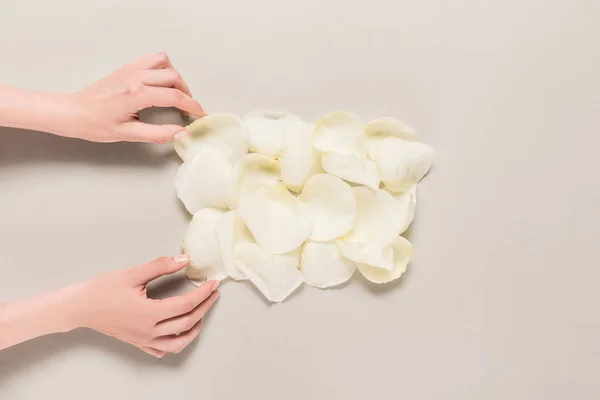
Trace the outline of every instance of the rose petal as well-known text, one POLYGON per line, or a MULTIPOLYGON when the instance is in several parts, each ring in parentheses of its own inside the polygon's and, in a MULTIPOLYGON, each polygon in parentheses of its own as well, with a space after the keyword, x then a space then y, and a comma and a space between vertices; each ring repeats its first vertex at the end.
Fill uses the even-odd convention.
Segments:
POLYGON ((378 137, 395 137, 406 140, 413 141, 418 140, 418 134, 414 129, 403 122, 389 117, 381 117, 383 118, 378 118, 366 124, 364 131, 369 138, 378 137))
POLYGON ((394 265, 392 270, 388 271, 384 269, 374 267, 363 264, 358 264, 358 269, 365 278, 374 283, 387 283, 399 278, 406 271, 408 263, 411 261, 413 252, 412 245, 408 240, 400 236, 392 242, 391 247, 393 250, 394 265))
POLYGON ((295 197, 282 185, 271 186, 261 185, 253 189, 244 191, 241 196, 239 209, 240 215, 261 248, 272 254, 284 254, 300 247, 312 232, 313 224, 311 216, 310 207, 295 197))
POLYGON ((350 113, 342 111, 336 111, 325 116, 317 122, 313 135, 313 146, 319 151, 325 153, 350 154, 356 154, 360 156, 365 156, 367 149, 367 139, 364 133, 364 126, 360 119, 356 116, 350 113))
POLYGON ((198 285, 207 280, 222 280, 227 276, 224 270, 220 255, 220 251, 216 240, 215 233, 216 226, 219 220, 224 213, 223 211, 215 209, 206 208, 197 212, 194 216, 185 235, 182 246, 184 252, 190 259, 188 266, 186 268, 186 274, 193 283, 198 285))
POLYGON ((243 119, 249 131, 249 146, 250 150, 264 155, 268 157, 274 158, 278 156, 281 150, 284 132, 287 126, 290 122, 299 120, 299 117, 286 111, 270 110, 257 110, 247 114, 243 119))
POLYGON ((359 156, 355 154, 344 154, 330 153, 322 156, 322 165, 324 170, 328 173, 343 179, 347 181, 363 185, 375 189, 379 188, 380 178, 378 168, 375 162, 364 157, 359 156))
POLYGON ((384 190, 379 189, 374 191, 365 187, 354 187, 352 188, 356 198, 356 221, 354 226, 350 232, 344 236, 343 240, 347 242, 362 243, 362 244, 382 248, 387 245, 399 235, 406 222, 406 214, 408 210, 401 207, 400 203, 393 198, 391 194, 384 190))
POLYGON ((192 214, 203 208, 211 207, 216 208, 223 208, 227 207, 229 182, 231 178, 232 168, 223 155, 218 151, 209 147, 201 149, 198 154, 181 165, 177 173, 175 181, 175 187, 178 195, 188 211, 192 214))
POLYGON ((319 156, 312 146, 312 133, 314 129, 314 125, 298 120, 289 123, 283 137, 283 142, 280 156, 281 168, 281 178, 285 185, 291 190, 299 192, 310 177, 318 172, 322 171, 319 156))
POLYGON ((244 243, 236 247, 235 255, 238 262, 238 267, 263 294, 270 302, 281 302, 302 284, 302 275, 298 269, 299 261, 299 252, 295 251, 287 254, 279 255, 274 255, 267 252, 254 243, 244 243))
POLYGON ((311 177, 307 182, 299 198, 302 201, 310 205, 314 223, 313 230, 309 239, 316 241, 325 241, 342 236, 350 231, 354 224, 356 215, 356 200, 352 188, 346 183, 340 179, 334 176, 326 174, 318 174, 311 177))
POLYGON ((247 279, 246 275, 240 271, 236 264, 235 255, 235 249, 237 245, 244 243, 251 243, 255 240, 239 216, 237 211, 230 211, 222 215, 216 226, 215 234, 217 243, 219 247, 221 258, 225 273, 232 278, 239 281, 247 279))
POLYGON ((253 153, 245 155, 239 159, 237 163, 234 165, 229 185, 229 204, 232 209, 238 207, 238 199, 245 186, 255 186, 256 184, 273 185, 280 183, 281 168, 279 162, 260 154, 253 153))
POLYGON ((404 192, 412 187, 423 178, 430 168, 433 156, 433 150, 428 146, 422 143, 408 141, 392 137, 389 137, 382 140, 380 144, 376 145, 374 152, 373 150, 374 160, 377 162, 383 183, 390 190, 396 192, 404 192))
POLYGON ((391 270, 393 267, 393 251, 389 245, 370 245, 362 243, 345 241, 344 239, 340 239, 336 243, 341 254, 346 258, 357 263, 363 264, 387 270, 391 270))
POLYGON ((174 140, 173 144, 176 151, 184 161, 192 158, 202 150, 207 147, 211 147, 222 153, 231 165, 240 157, 248 152, 248 133, 246 128, 238 116, 231 114, 216 114, 201 118, 196 120, 186 127, 190 135, 174 140))
POLYGON ((308 241, 303 244, 300 269, 303 275, 305 281, 308 285, 320 288, 325 288, 342 284, 351 278, 356 268, 355 264, 341 256, 335 241, 323 242, 318 242, 308 241))
POLYGON ((417 184, 409 190, 401 194, 394 193, 390 193, 397 202, 399 207, 399 211, 400 215, 404 215, 404 222, 400 226, 400 234, 405 232, 407 230, 414 219, 416 210, 417 198, 416 199, 417 184))

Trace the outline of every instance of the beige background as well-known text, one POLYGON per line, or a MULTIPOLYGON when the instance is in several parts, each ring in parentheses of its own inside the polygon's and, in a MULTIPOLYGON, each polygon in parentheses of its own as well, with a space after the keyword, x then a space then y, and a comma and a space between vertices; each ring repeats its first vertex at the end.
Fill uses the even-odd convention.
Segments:
MULTIPOLYGON (((594 0, 398 1, 265 0, 243 1, 66 1, 0 0, 0 81, 29 88, 73 92, 144 52, 167 51, 207 110, 243 113, 260 106, 288 109, 311 121, 332 109, 348 109, 367 119, 388 114, 416 127, 436 150, 435 167, 421 186, 417 217, 411 234, 416 248, 415 260, 401 283, 380 291, 356 279, 346 288, 328 291, 305 288, 282 305, 268 306, 248 284, 227 284, 198 341, 182 355, 158 361, 126 345, 85 330, 40 339, 0 353, 0 398, 4 400, 37 399, 313 399, 596 399, 600 397, 600 272, 598 260, 600 185, 600 43, 600 3, 594 0)), ((168 149, 129 144, 101 145, 57 138, 42 134, 1 129, 0 140, 0 301, 52 290, 112 268, 125 267, 177 252, 188 220, 171 187, 178 163, 168 149)), ((191 289, 184 279, 176 279, 160 290, 164 294, 191 289)))

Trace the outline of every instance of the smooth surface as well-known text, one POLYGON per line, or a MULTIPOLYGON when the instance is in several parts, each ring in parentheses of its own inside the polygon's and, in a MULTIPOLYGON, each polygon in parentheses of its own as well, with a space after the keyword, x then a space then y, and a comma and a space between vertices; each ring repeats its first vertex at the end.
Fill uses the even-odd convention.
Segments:
MULTIPOLYGON (((137 350, 94 333, 82 331, 37 340, 0 353, 0 399, 208 399, 212 400, 399 399, 596 399, 600 397, 600 273, 597 242, 600 237, 600 134, 600 2, 579 0, 437 1, 376 0, 354 3, 327 0, 283 1, 105 1, 101 2, 2 0, 0 4, 0 82, 37 89, 75 91, 143 52, 166 50, 208 112, 243 112, 266 107, 287 109, 311 121, 335 108, 353 111, 366 120, 385 115, 399 118, 415 127, 436 151, 433 170, 421 186, 413 233, 415 260, 400 283, 383 290, 366 285, 356 276, 349 286, 327 292, 306 287, 279 306, 268 306, 248 284, 226 284, 198 342, 182 355, 157 361, 137 350)), ((178 251, 188 220, 172 189, 178 160, 165 149, 130 144, 98 145, 25 132, 0 130, 0 300, 5 300, 54 289, 112 268, 128 266, 178 251)), ((190 290, 192 285, 182 280, 171 284, 173 290, 190 290)))

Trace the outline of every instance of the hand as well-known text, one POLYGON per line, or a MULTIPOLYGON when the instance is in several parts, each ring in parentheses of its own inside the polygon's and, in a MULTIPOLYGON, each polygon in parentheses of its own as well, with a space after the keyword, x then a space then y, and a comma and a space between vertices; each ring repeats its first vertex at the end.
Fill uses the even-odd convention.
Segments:
POLYGON ((127 141, 161 143, 170 141, 177 135, 184 135, 188 132, 179 125, 153 125, 140 122, 137 115, 140 110, 154 106, 161 107, 175 107, 188 114, 203 118, 205 114, 203 108, 192 96, 188 87, 165 53, 157 53, 143 56, 123 66, 105 78, 82 90, 72 96, 76 117, 71 126, 65 128, 71 131, 65 134, 97 142, 108 142, 127 141))
POLYGON ((210 281, 183 296, 174 297, 161 300, 148 299, 146 295, 146 285, 151 281, 161 276, 179 271, 187 264, 187 259, 183 256, 172 258, 161 258, 148 264, 120 271, 108 272, 84 284, 85 299, 81 305, 86 316, 83 318, 82 325, 131 344, 156 357, 161 358, 167 353, 179 353, 199 334, 202 324, 202 319, 212 306, 219 296, 218 281, 210 281))
POLYGON ((161 276, 174 273, 185 267, 188 261, 184 255, 172 258, 163 257, 147 264, 123 270, 107 272, 89 281, 77 284, 49 293, 26 299, 0 304, 0 350, 40 336, 67 331, 82 327, 89 328, 131 344, 156 357, 161 358, 167 353, 179 353, 199 334, 202 324, 202 320, 219 296, 218 282, 210 281, 184 295, 160 300, 149 299, 146 294, 146 285, 151 281, 161 276))

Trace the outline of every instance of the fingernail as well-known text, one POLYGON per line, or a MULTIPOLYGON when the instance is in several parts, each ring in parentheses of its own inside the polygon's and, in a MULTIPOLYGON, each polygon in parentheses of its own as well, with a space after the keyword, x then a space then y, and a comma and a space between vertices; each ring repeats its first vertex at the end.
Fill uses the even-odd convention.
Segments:
POLYGON ((212 291, 214 291, 219 287, 220 283, 220 281, 215 281, 213 284, 212 291))
POLYGON ((179 139, 181 138, 189 135, 188 131, 185 129, 183 129, 175 133, 174 138, 175 139, 179 139))
POLYGON ((174 256, 173 259, 174 262, 179 264, 180 263, 186 263, 189 261, 189 257, 186 255, 177 255, 179 256, 174 256))
POLYGON ((216 292, 216 294, 214 296, 212 302, 213 300, 213 303, 217 301, 218 300, 220 296, 220 292, 216 292))

